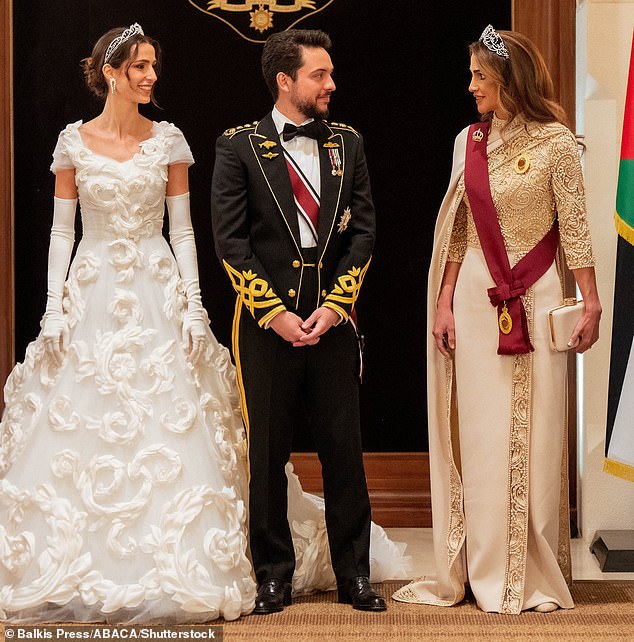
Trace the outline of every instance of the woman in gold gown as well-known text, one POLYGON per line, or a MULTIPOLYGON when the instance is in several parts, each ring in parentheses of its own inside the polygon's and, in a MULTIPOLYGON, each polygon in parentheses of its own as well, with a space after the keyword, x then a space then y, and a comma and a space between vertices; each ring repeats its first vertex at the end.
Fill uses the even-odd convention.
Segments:
MULTIPOLYGON (((500 355, 503 338, 498 325, 498 313, 486 291, 499 284, 492 278, 476 227, 465 179, 465 153, 479 135, 467 127, 456 138, 452 178, 437 221, 428 288, 428 384, 431 480, 437 577, 417 580, 394 593, 395 600, 451 606, 462 600, 468 584, 481 610, 514 614, 531 608, 542 612, 574 607, 570 592, 570 571, 566 429, 566 354, 550 349, 547 311, 562 304, 561 266, 555 260, 515 301, 525 309, 526 350, 500 355)), ((489 137, 484 142, 491 196, 510 266, 517 264, 558 222, 561 247, 585 302, 585 312, 570 336, 570 348, 583 353, 597 340, 601 309, 596 287, 593 256, 585 211, 584 189, 577 140, 565 125, 563 109, 552 100, 553 85, 542 57, 532 42, 517 32, 495 31, 490 25, 470 48, 471 91, 489 137)))

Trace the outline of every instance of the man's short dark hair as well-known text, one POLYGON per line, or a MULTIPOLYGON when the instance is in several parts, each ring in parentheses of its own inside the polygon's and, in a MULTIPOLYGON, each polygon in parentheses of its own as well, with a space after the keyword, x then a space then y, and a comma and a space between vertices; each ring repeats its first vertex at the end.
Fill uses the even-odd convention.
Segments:
POLYGON ((332 44, 329 35, 320 30, 291 29, 270 35, 264 45, 261 62, 264 79, 275 101, 278 99, 277 73, 282 72, 295 80, 297 71, 302 65, 303 59, 302 47, 313 48, 322 48, 328 51, 332 44))

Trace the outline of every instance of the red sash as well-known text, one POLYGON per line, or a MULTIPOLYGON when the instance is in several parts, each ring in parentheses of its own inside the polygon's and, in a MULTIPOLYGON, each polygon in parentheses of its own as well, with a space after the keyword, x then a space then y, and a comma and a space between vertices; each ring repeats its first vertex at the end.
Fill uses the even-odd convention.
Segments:
POLYGON ((525 309, 520 296, 546 272, 555 259, 559 241, 559 233, 557 220, 535 247, 511 269, 490 188, 487 153, 487 144, 490 122, 471 124, 468 135, 465 162, 464 180, 477 232, 488 268, 496 286, 487 290, 492 305, 497 307, 498 314, 499 340, 497 353, 510 355, 527 353, 534 350, 530 340, 525 309))

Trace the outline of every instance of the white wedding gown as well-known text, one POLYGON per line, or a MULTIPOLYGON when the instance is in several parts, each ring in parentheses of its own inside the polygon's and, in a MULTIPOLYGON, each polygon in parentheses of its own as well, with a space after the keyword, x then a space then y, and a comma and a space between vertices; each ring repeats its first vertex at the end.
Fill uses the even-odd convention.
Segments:
MULTIPOLYGON (((190 622, 236 618, 253 610, 256 588, 247 551, 247 449, 229 353, 209 332, 206 352, 195 368, 188 363, 181 336, 185 297, 174 257, 162 234, 167 166, 173 163, 194 162, 179 128, 165 122, 154 123, 153 134, 130 161, 118 162, 90 151, 82 142, 78 121, 61 132, 51 169, 75 168, 84 231, 70 268, 62 300, 71 338, 62 365, 58 369, 46 354, 41 334, 27 348, 24 362, 15 366, 5 385, 5 408, 0 429, 0 618, 14 622, 43 621, 190 622)), ((305 494, 289 468, 289 515, 297 556, 294 589, 296 593, 333 587, 322 499, 305 494)), ((403 555, 404 546, 391 542, 380 527, 373 525, 371 551, 372 581, 409 576, 409 559, 403 555)))

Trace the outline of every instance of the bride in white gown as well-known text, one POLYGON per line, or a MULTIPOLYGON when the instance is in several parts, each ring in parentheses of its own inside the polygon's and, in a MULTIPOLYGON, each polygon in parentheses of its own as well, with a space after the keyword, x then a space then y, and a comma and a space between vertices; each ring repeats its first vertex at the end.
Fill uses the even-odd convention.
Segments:
MULTIPOLYGON (((195 246, 189 211, 187 169, 194 161, 182 133, 173 124, 152 122, 138 114, 138 105, 151 101, 160 47, 136 25, 104 34, 84 64, 88 86, 106 100, 102 114, 90 122, 69 124, 60 134, 51 169, 56 175, 56 193, 49 255, 48 298, 40 335, 27 348, 24 362, 16 365, 5 385, 5 408, 0 427, 0 618, 13 622, 41 621, 190 622, 236 618, 253 610, 256 588, 247 551, 246 519, 247 493, 246 445, 230 354, 212 335, 200 297, 195 246), (71 264, 77 196, 80 202, 83 233, 71 264), (166 200, 168 205, 171 249, 161 234, 166 200)), ((334 588, 321 499, 302 493, 298 480, 289 470, 289 511, 297 557, 293 587, 296 592, 334 588)), ((372 526, 372 581, 408 576, 408 561, 401 546, 391 542, 380 527, 372 526)))

